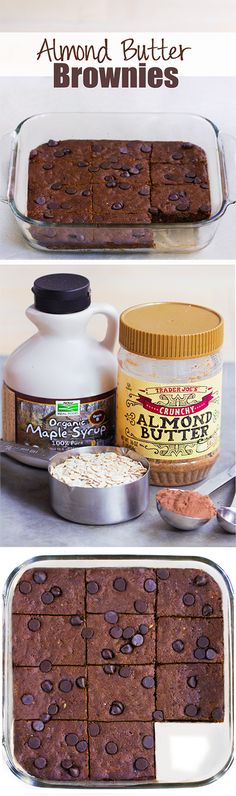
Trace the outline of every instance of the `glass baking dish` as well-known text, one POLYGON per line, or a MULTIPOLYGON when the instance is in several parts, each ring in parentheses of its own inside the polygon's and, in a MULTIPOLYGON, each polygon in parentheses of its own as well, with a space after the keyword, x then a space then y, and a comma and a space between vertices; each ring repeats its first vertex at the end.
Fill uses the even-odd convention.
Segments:
POLYGON ((6 761, 12 772, 24 782, 43 787, 97 787, 135 787, 136 785, 152 787, 197 785, 210 783, 225 773, 231 764, 233 752, 233 644, 232 640, 233 626, 232 619, 233 605, 232 588, 228 577, 222 569, 212 561, 202 557, 160 556, 95 556, 70 556, 51 555, 34 557, 20 565, 8 577, 3 595, 4 607, 4 641, 3 678, 3 742, 6 761), (224 720, 219 722, 199 721, 154 721, 156 776, 156 780, 117 781, 60 781, 41 779, 26 772, 15 758, 13 746, 13 697, 12 674, 12 602, 14 590, 21 576, 30 568, 37 568, 41 567, 70 567, 117 568, 117 572, 124 567, 135 567, 200 569, 212 576, 221 589, 223 609, 224 643, 224 720))
POLYGON ((208 245, 215 234, 219 222, 229 205, 236 202, 236 139, 219 131, 215 124, 206 118, 197 115, 184 113, 107 113, 79 112, 71 113, 64 112, 38 115, 27 118, 18 125, 15 131, 5 135, 1 142, 2 178, 1 199, 9 204, 25 238, 34 247, 47 251, 107 251, 111 250, 144 252, 150 250, 160 253, 194 252, 208 245), (71 224, 54 223, 50 221, 37 221, 27 216, 28 163, 30 151, 50 139, 113 139, 138 140, 187 140, 203 148, 207 154, 212 210, 211 217, 200 222, 136 224, 71 224))

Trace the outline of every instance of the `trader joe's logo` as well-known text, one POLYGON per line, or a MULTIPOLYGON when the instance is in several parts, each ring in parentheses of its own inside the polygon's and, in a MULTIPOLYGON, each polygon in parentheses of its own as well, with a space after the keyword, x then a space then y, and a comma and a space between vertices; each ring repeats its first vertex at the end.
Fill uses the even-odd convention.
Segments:
POLYGON ((199 402, 188 405, 182 406, 167 406, 155 403, 151 399, 146 397, 139 394, 138 398, 138 402, 143 406, 143 408, 156 414, 167 416, 177 417, 181 417, 192 414, 198 413, 207 408, 210 401, 213 400, 213 396, 212 391, 210 393, 205 395, 199 402))

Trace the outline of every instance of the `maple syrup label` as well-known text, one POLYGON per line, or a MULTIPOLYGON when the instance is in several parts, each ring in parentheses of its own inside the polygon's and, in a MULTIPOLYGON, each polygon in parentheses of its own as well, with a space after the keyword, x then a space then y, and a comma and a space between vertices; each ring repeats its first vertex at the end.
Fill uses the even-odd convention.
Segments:
POLYGON ((136 379, 119 369, 117 399, 117 444, 131 448, 138 452, 147 458, 171 461, 193 459, 217 450, 219 446, 221 414, 221 374, 203 380, 199 383, 176 385, 157 384, 136 379))
POLYGON ((5 410, 3 420, 3 430, 4 438, 8 441, 15 441, 21 444, 37 445, 43 448, 55 449, 55 452, 75 447, 93 445, 115 445, 115 415, 116 389, 93 397, 63 399, 59 397, 55 399, 45 399, 19 394, 4 385, 3 389, 5 410), (6 408, 10 406, 10 413, 6 408))

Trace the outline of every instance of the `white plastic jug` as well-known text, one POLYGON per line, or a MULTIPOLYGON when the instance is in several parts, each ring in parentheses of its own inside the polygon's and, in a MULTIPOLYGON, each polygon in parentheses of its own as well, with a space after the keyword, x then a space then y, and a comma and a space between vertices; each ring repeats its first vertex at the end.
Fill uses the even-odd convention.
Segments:
POLYGON ((5 440, 53 449, 57 452, 82 445, 112 445, 115 441, 115 402, 117 366, 113 350, 117 334, 118 318, 116 310, 108 304, 91 304, 90 285, 87 278, 74 274, 52 274, 35 280, 32 290, 36 301, 26 311, 27 316, 37 328, 37 333, 15 350, 8 359, 4 371, 3 404, 3 435, 5 440), (90 335, 87 329, 89 321, 96 314, 104 314, 107 319, 107 332, 101 343, 90 335))

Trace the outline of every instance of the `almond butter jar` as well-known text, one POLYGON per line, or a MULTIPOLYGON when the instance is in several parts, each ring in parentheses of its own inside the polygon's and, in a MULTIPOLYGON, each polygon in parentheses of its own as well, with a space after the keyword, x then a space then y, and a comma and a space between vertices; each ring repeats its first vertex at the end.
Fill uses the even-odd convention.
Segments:
POLYGON ((181 303, 166 302, 135 306, 124 311, 120 318, 120 339, 117 399, 117 445, 128 447, 150 460, 151 483, 156 485, 181 486, 192 484, 206 477, 219 456, 220 444, 222 364, 222 348, 224 333, 223 318, 216 312, 206 307, 181 303))

